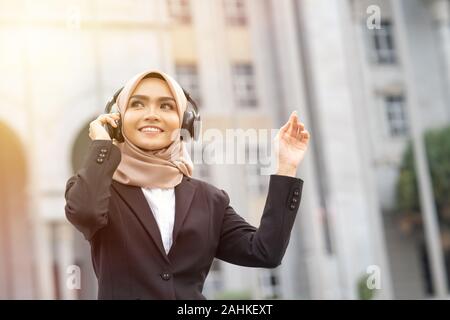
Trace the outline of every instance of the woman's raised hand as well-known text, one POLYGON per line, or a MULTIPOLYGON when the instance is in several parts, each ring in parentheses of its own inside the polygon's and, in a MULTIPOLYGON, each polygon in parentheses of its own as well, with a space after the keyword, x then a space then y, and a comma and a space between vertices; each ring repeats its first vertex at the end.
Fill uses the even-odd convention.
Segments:
POLYGON ((296 111, 294 111, 285 125, 281 127, 275 139, 278 145, 277 151, 278 161, 278 170, 277 174, 295 176, 298 165, 302 162, 308 148, 310 137, 308 130, 306 130, 304 125, 298 118, 296 111))
POLYGON ((93 140, 112 140, 105 128, 105 124, 109 124, 115 128, 118 126, 115 121, 120 119, 120 113, 111 113, 109 114, 103 114, 99 115, 96 119, 90 122, 89 131, 89 137, 93 140))

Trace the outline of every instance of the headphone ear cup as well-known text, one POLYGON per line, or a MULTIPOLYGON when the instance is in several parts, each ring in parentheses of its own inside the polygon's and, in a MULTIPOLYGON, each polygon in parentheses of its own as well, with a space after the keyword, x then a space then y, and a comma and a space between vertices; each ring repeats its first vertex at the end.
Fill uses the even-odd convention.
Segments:
POLYGON ((117 125, 117 127, 112 129, 114 129, 114 140, 115 138, 118 142, 122 143, 124 142, 124 138, 122 132, 122 124, 121 119, 120 119, 116 121, 117 125))
POLYGON ((107 123, 104 125, 105 129, 112 140, 113 139, 114 139, 121 143, 124 142, 124 138, 122 132, 122 124, 120 119, 118 120, 116 120, 117 127, 114 127, 107 123))
POLYGON ((108 134, 111 139, 114 137, 114 128, 108 123, 107 122, 104 126, 108 134))
POLYGON ((188 131, 189 135, 188 139, 189 138, 193 139, 194 135, 193 128, 194 127, 193 125, 195 116, 192 111, 185 111, 183 117, 182 130, 183 128, 181 135, 182 135, 182 139, 185 140, 184 133, 185 135, 185 131, 188 131))
POLYGON ((195 141, 198 141, 200 136, 201 130, 201 118, 199 114, 194 114, 194 117, 192 125, 192 136, 195 141))
MULTIPOLYGON (((117 127, 113 127, 107 123, 105 126, 105 128, 111 139, 115 139, 119 142, 124 142, 124 138, 122 132, 122 124, 121 119, 117 120, 116 119, 117 127)), ((123 89, 125 87, 123 87, 118 90, 117 90, 112 98, 106 105, 105 109, 105 113, 107 114, 111 113, 112 108, 116 102, 119 95, 123 89)))

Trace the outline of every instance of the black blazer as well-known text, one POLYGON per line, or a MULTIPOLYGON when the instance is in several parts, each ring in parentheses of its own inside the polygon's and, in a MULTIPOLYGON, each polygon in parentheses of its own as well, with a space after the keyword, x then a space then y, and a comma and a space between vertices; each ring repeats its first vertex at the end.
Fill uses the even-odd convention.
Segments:
POLYGON ((226 192, 202 181, 184 176, 182 182, 175 187, 175 217, 172 247, 166 256, 157 223, 140 187, 125 185, 111 179, 121 160, 121 152, 110 140, 94 140, 91 144, 83 166, 67 183, 65 194, 66 203, 65 208, 66 217, 84 236, 90 243, 92 259, 99 286, 98 299, 205 299, 201 292, 214 257, 233 264, 250 267, 274 268, 281 264, 300 203, 303 181, 297 178, 271 174, 268 194, 261 222, 258 229, 247 223, 230 205, 230 200, 226 192))

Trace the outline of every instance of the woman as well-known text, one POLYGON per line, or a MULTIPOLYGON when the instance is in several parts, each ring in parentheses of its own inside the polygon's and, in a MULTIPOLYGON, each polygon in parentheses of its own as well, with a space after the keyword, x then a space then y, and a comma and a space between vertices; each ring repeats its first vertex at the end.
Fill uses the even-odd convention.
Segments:
POLYGON ((187 107, 187 101, 182 89, 176 81, 167 74, 157 71, 148 71, 139 74, 129 80, 117 98, 118 114, 103 114, 90 123, 89 137, 93 140, 82 168, 67 182, 65 195, 66 201, 65 211, 68 219, 85 237, 90 243, 93 263, 99 286, 98 299, 205 299, 201 291, 214 257, 241 266, 275 268, 280 264, 288 244, 291 230, 300 203, 303 181, 295 177, 297 168, 304 157, 309 141, 309 134, 294 112, 276 137, 279 144, 277 155, 279 164, 277 173, 270 176, 268 196, 259 228, 250 225, 233 210, 226 192, 198 179, 191 178, 193 166, 180 135, 183 115, 187 107), (112 141, 104 125, 116 126, 120 118, 124 142, 112 141))

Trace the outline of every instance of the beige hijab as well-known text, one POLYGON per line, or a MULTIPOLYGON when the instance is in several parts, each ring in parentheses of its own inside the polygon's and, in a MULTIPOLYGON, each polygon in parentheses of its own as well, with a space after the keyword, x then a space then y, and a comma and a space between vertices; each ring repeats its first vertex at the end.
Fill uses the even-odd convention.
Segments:
MULTIPOLYGON (((145 151, 136 146, 124 135, 124 142, 119 144, 116 140, 114 143, 121 151, 121 161, 113 176, 113 179, 123 184, 148 188, 172 188, 182 182, 183 175, 192 176, 193 168, 193 164, 186 149, 185 142, 180 140, 180 132, 177 133, 173 142, 166 148, 153 151, 145 151)), ((117 99, 117 106, 121 115, 121 119, 124 119, 124 115, 128 106, 129 99, 139 83, 143 78, 151 73, 155 73, 160 75, 165 79, 176 102, 178 114, 180 119, 179 129, 181 128, 184 111, 187 109, 187 100, 180 85, 170 76, 160 71, 150 70, 136 75, 127 82, 117 99)))

